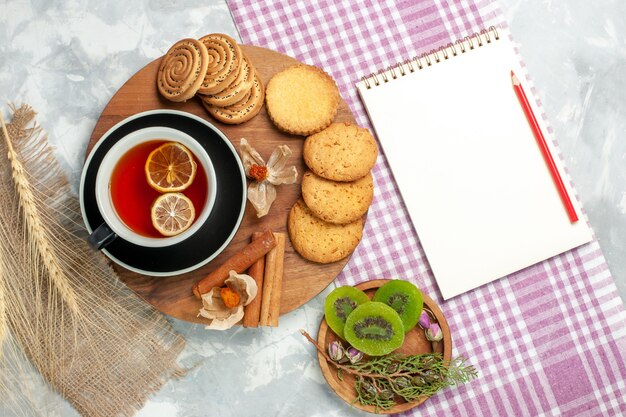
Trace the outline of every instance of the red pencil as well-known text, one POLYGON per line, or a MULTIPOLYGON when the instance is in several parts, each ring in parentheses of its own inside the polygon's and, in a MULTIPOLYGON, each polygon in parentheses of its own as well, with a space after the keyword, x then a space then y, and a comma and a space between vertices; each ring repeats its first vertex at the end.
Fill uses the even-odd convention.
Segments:
POLYGON ((556 186, 563 204, 567 212, 570 222, 573 223, 578 221, 578 217, 558 170, 536 118, 533 112, 527 97, 518 78, 515 75, 511 70, 511 77, 514 89, 533 132, 556 186))

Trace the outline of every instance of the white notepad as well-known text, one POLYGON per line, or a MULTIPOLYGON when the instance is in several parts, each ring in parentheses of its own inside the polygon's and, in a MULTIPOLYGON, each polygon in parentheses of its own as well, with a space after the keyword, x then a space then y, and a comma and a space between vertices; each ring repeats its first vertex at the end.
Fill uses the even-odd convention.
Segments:
MULTIPOLYGON (((366 107, 443 297, 448 299, 590 241, 592 236, 552 143, 548 143, 579 218, 578 222, 571 223, 535 138, 512 86, 511 69, 519 76, 523 73, 508 34, 492 29, 416 60, 409 61, 357 83, 357 88, 366 107)), ((552 140, 542 119, 538 119, 548 142, 552 140)), ((541 114, 532 102, 535 115, 541 114)), ((533 100, 528 87, 525 92, 533 100)))

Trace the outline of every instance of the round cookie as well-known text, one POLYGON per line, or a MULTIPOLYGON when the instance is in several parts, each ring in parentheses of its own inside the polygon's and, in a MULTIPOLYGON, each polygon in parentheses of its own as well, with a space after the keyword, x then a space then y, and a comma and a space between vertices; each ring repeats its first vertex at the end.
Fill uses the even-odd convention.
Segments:
POLYGON ((223 91, 214 95, 200 95, 201 100, 202 100, 208 104, 218 107, 225 107, 236 103, 244 98, 248 92, 250 92, 253 87, 254 79, 254 70, 244 55, 239 71, 239 73, 233 82, 223 91))
POLYGON ((220 107, 209 104, 203 100, 201 102, 207 111, 216 119, 221 122, 228 124, 238 124, 246 122, 258 114, 262 107, 264 102, 264 91, 262 82, 255 70, 254 72, 253 85, 251 90, 238 102, 226 107, 220 107))
POLYGON ((317 67, 299 64, 288 68, 274 75, 267 85, 266 94, 266 103, 268 116, 279 129, 288 133, 306 136, 320 131, 328 126, 333 120, 337 112, 340 97, 336 82, 326 73, 317 67))
POLYGON ((373 182, 371 174, 352 182, 337 182, 320 177, 308 170, 302 177, 302 196, 307 206, 315 216, 329 223, 340 224, 350 223, 362 217, 370 206, 373 196, 373 182))
POLYGON ((361 218, 351 223, 343 225, 332 224, 319 219, 313 215, 302 199, 299 199, 291 209, 288 219, 288 231, 293 247, 300 255, 309 260, 320 263, 331 263, 344 258, 352 253, 358 244, 362 236, 363 222, 361 218))
POLYGON ((235 41, 227 35, 219 33, 215 33, 200 38, 199 41, 206 47, 208 56, 208 66, 204 74, 204 78, 198 91, 200 94, 216 94, 226 89, 238 75, 242 59, 242 53, 239 47, 235 41))
POLYGON ((378 153, 378 149, 375 141, 369 130, 349 123, 334 123, 324 130, 307 138, 304 144, 303 155, 306 165, 316 174, 324 178, 336 181, 353 181, 365 176, 375 164, 378 153))
POLYGON ((162 96, 169 100, 177 102, 185 101, 195 95, 202 83, 209 63, 208 52, 204 44, 194 39, 184 39, 175 43, 162 58, 159 67, 157 77, 157 86, 158 90, 162 96))

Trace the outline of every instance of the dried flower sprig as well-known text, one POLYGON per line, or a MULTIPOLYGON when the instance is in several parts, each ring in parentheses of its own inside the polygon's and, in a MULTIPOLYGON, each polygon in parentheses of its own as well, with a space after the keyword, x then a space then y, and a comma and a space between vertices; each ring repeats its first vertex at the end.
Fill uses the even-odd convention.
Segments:
POLYGON ((343 360, 345 355, 345 351, 342 345, 339 341, 334 341, 328 345, 328 353, 329 357, 332 361, 339 362, 343 360))
POLYGON ((325 358, 327 362, 336 368, 339 376, 343 373, 349 373, 355 376, 356 401, 364 405, 371 405, 378 409, 388 409, 397 404, 397 399, 402 399, 407 402, 415 401, 424 396, 430 396, 446 387, 464 383, 476 378, 478 374, 474 366, 466 364, 466 358, 460 357, 447 361, 438 353, 430 353, 418 355, 407 355, 391 354, 380 357, 371 358, 355 363, 341 364, 332 360, 323 348, 318 345, 306 331, 301 330, 302 334, 308 339, 325 358))
POLYGON ((421 313, 418 325, 425 330, 425 335, 426 339, 432 342, 440 342, 443 338, 443 332, 440 326, 436 321, 435 315, 428 308, 424 308, 421 313))
POLYGON ((425 331, 426 339, 433 342, 437 342, 442 340, 443 338, 443 333, 438 323, 431 323, 428 329, 425 331))
POLYGON ((346 351, 346 356, 351 364, 355 364, 359 362, 363 359, 364 355, 363 352, 362 352, 358 350, 353 347, 349 347, 346 351))
POLYGON ((430 316, 430 311, 425 308, 424 308, 421 313, 418 323, 420 327, 424 329, 428 329, 431 323, 430 316))

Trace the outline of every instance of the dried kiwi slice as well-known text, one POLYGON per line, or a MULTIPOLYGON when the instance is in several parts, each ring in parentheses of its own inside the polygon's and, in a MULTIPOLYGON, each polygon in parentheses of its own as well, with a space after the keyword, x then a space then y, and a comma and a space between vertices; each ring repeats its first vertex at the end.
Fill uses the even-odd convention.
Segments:
POLYGON ((335 289, 326 297, 324 309, 326 322, 338 337, 344 339, 344 326, 347 318, 353 310, 362 304, 370 301, 369 297, 362 291, 356 288, 349 286, 343 286, 335 289))
POLYGON ((379 356, 387 354, 400 347, 404 341, 404 329, 402 320, 398 314, 394 309, 383 303, 373 301, 358 306, 348 317, 344 329, 345 340, 357 349, 371 356, 379 356))
POLYGON ((372 300, 386 304, 393 308, 401 317, 404 327, 405 334, 415 327, 419 319, 423 306, 423 299, 421 291, 413 284, 407 281, 399 280, 393 280, 386 283, 377 290, 372 300))

